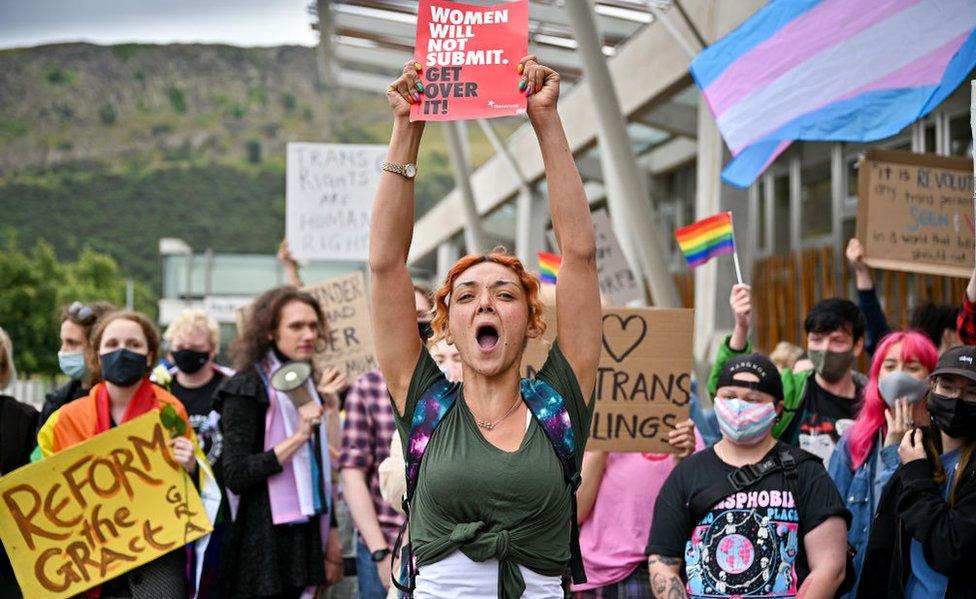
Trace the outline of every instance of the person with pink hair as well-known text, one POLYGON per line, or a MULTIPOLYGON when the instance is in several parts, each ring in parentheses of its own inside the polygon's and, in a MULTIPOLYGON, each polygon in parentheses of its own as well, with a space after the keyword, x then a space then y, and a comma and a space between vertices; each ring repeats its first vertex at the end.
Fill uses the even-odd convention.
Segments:
POLYGON ((873 356, 869 381, 864 393, 864 403, 856 420, 842 436, 830 460, 828 472, 835 483, 853 517, 847 540, 856 549, 855 566, 859 578, 870 531, 870 527, 880 499, 882 490, 899 466, 898 447, 905 433, 915 427, 929 425, 929 416, 923 400, 929 389, 928 378, 938 359, 938 350, 923 333, 910 331, 892 333, 883 338, 873 356))

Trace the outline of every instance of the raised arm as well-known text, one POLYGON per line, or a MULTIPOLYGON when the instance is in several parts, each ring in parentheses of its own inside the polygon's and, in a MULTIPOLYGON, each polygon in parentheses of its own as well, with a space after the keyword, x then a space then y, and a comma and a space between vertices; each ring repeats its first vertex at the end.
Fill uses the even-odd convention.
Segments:
MULTIPOLYGON (((417 332, 414 291, 407 267, 407 261, 414 224, 414 180, 385 170, 381 175, 372 212, 370 236, 369 261, 371 276, 371 319, 377 360, 396 408, 402 414, 412 373, 421 349, 421 342, 417 332)), ((419 78, 414 61, 405 64, 402 75, 387 88, 387 96, 395 119, 386 160, 397 165, 415 164, 425 123, 409 121, 410 105, 417 100, 419 78)))
POLYGON ((867 325, 865 344, 865 350, 869 355, 873 355, 875 349, 882 338, 890 332, 889 326, 883 310, 879 302, 870 268, 863 262, 864 250, 862 244, 857 238, 851 238, 846 249, 846 255, 855 278, 859 307, 866 317, 867 325))
POLYGON ((734 327, 732 335, 729 340, 729 348, 737 352, 744 351, 747 347, 752 318, 751 309, 751 289, 749 285, 743 284, 735 284, 732 289, 730 297, 730 306, 733 312, 734 320, 734 327))
POLYGON ((559 346, 573 369, 585 398, 591 396, 602 345, 602 321, 596 261, 596 242, 588 204, 580 177, 556 108, 559 94, 559 75, 553 70, 538 64, 534 56, 528 56, 520 62, 529 93, 527 112, 539 142, 544 163, 553 228, 562 258, 557 284, 556 308, 559 346))
POLYGON ((751 290, 749 285, 743 284, 737 284, 732 287, 729 301, 734 319, 734 326, 733 333, 719 346, 716 357, 709 374, 706 390, 709 397, 714 398, 717 391, 719 377, 726 362, 735 356, 751 352, 752 348, 748 338, 752 320, 751 307, 751 290))
POLYGON ((284 239, 280 242, 277 254, 277 258, 279 262, 284 270, 287 281, 287 283, 296 287, 303 287, 304 284, 301 278, 298 265, 291 252, 287 239, 284 239))

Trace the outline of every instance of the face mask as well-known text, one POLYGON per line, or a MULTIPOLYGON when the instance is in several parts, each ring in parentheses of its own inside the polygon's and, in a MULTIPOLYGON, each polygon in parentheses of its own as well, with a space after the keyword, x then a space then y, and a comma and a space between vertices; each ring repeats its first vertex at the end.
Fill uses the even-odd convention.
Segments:
POLYGON ((418 321, 418 325, 419 333, 421 340, 425 342, 429 340, 433 335, 433 329, 431 323, 428 321, 418 321))
POLYGON ((722 435, 730 441, 738 445, 754 445, 764 438, 770 431, 776 419, 776 413, 774 403, 752 403, 736 398, 729 399, 715 398, 715 412, 722 435))
POLYGON ((933 421, 941 431, 954 438, 967 438, 976 435, 976 407, 961 400, 932 392, 928 396, 927 408, 933 421))
POLYGON ((58 352, 58 359, 60 368, 64 374, 75 380, 82 380, 87 374, 87 369, 83 352, 58 352))
POLYGON ((890 408, 894 408, 896 400, 906 397, 910 404, 914 404, 924 398, 929 388, 928 384, 903 371, 895 371, 879 379, 878 388, 881 397, 890 408))
POLYGON ((817 373, 821 375, 825 380, 831 383, 839 381, 849 369, 854 361, 854 354, 852 349, 844 352, 835 352, 827 350, 810 350, 806 353, 813 364, 817 373))
POLYGON ((193 374, 201 370, 210 358, 209 352, 204 352, 187 349, 182 349, 172 353, 175 363, 179 370, 187 374, 193 374))
POLYGON ((147 366, 147 356, 123 348, 104 354, 100 354, 102 377, 107 381, 123 387, 131 386, 137 382, 145 375, 147 366))

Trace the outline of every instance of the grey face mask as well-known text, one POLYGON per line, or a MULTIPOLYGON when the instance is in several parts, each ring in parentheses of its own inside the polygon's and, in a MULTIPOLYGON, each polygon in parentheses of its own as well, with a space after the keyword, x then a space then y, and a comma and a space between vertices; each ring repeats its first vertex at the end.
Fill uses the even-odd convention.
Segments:
POLYGON ((878 388, 882 398, 888 406, 893 408, 897 399, 906 398, 910 404, 914 404, 923 399, 930 388, 926 381, 922 381, 903 371, 896 371, 879 379, 878 388))

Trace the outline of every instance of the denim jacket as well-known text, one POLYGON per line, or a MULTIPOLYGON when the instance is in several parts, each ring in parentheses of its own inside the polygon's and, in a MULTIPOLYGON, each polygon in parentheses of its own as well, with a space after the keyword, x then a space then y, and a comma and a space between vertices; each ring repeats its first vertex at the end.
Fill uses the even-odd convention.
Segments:
MULTIPOLYGON (((829 463, 828 472, 838 489, 852 515, 852 520, 848 535, 848 541, 857 551, 854 561, 858 579, 860 577, 869 538, 871 525, 879 504, 883 489, 900 465, 897 449, 898 445, 880 446, 883 440, 880 430, 867 459, 856 471, 852 471, 851 460, 847 446, 849 441, 848 433, 841 437, 829 463)), ((843 597, 850 598, 854 596, 853 592, 843 597)))

